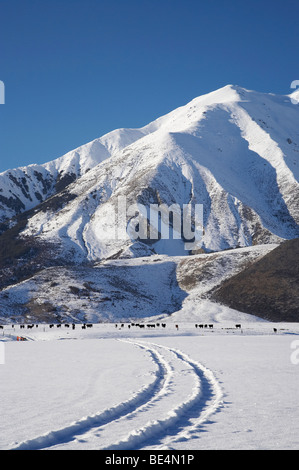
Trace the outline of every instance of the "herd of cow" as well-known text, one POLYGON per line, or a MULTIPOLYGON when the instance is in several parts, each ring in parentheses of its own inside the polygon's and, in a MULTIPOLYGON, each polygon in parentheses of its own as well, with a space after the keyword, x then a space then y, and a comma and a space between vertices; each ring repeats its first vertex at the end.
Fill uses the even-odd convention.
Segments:
MULTIPOLYGON (((134 326, 136 327, 143 328, 146 326, 149 328, 161 327, 165 328, 166 327, 166 323, 146 324, 148 325, 146 325, 142 323, 130 323, 129 325, 128 323, 128 328, 130 328, 134 326)), ((215 326, 212 324, 195 324, 195 327, 198 328, 209 328, 211 329, 215 326)), ((122 323, 120 325, 116 324, 115 325, 116 328, 121 327, 119 328, 124 328, 126 324, 122 323)), ((241 324, 237 324, 236 323, 235 328, 241 328, 241 324)), ((179 325, 177 324, 175 324, 175 328, 178 330, 179 329, 179 325)))
MULTIPOLYGON (((129 328, 134 327, 145 328, 146 325, 149 328, 161 327, 165 328, 166 327, 166 323, 162 323, 150 324, 145 325, 144 323, 131 323, 127 325, 128 327, 129 328)), ((125 324, 123 323, 119 324, 121 325, 115 324, 115 326, 116 328, 121 327, 119 328, 124 328, 125 324)))
MULTIPOLYGON (((153 324, 153 323, 148 324, 140 323, 131 323, 127 324, 128 328, 134 327, 145 328, 146 325, 149 328, 153 328, 160 327, 165 328, 167 323, 157 323, 153 324)), ((54 328, 55 326, 59 329, 62 325, 66 328, 70 328, 75 329, 78 324, 72 323, 71 324, 67 323, 59 323, 55 324, 49 324, 49 328, 54 328)), ((26 329, 31 329, 35 327, 38 328, 39 324, 19 324, 21 329, 28 328, 26 329)), ((195 328, 213 328, 214 324, 195 324, 195 328)), ((83 323, 81 326, 82 329, 90 328, 94 325, 90 323, 83 323)), ((125 323, 119 324, 121 325, 115 324, 116 329, 118 327, 123 328, 125 327, 125 323)), ((241 324, 236 324, 235 327, 237 328, 241 328, 241 324)), ((178 329, 179 325, 175 323, 175 328, 178 329)), ((2 329, 5 327, 2 325, 0 325, 0 329, 2 329)), ((10 327, 14 328, 13 323, 10 327)))
MULTIPOLYGON (((147 326, 147 328, 160 328, 158 327, 166 328, 166 323, 147 323, 149 324, 141 323, 122 323, 120 324, 115 324, 115 328, 123 329, 127 325, 128 328, 135 327, 143 329, 147 326)), ((59 323, 55 324, 53 323, 48 325, 50 329, 55 327, 60 328, 63 326, 66 328, 72 328, 73 330, 77 327, 81 327, 83 329, 94 327, 92 323, 74 324, 76 323, 59 323)), ((19 324, 20 329, 26 329, 38 328, 39 324, 19 324)), ((199 328, 204 329, 204 328, 213 329, 214 325, 212 324, 199 324, 195 323, 195 328, 199 328)), ((235 329, 241 329, 241 324, 235 324, 235 329)), ((178 330, 180 325, 175 324, 175 328, 178 330)), ((273 328, 275 334, 278 332, 277 328, 273 328)), ((0 330, 5 328, 3 325, 0 325, 0 330)), ((15 328, 15 324, 11 324, 10 327, 15 328)), ((43 327, 46 325, 42 325, 43 327)))
MULTIPOLYGON (((66 323, 60 324, 62 323, 57 323, 59 324, 49 324, 49 328, 53 328, 56 326, 57 328, 61 328, 59 327, 63 326, 67 328, 73 327, 71 328, 74 329, 76 328, 76 324, 78 327, 79 325, 74 323, 70 324, 66 323)), ((38 328, 39 325, 37 324, 21 324, 19 325, 20 329, 26 329, 24 328, 31 329, 35 327, 38 328)), ((82 329, 90 328, 94 325, 90 323, 83 323, 81 326, 82 329)), ((4 329, 4 325, 0 325, 0 329, 4 329)), ((16 326, 13 324, 9 327, 13 328, 16 326)))

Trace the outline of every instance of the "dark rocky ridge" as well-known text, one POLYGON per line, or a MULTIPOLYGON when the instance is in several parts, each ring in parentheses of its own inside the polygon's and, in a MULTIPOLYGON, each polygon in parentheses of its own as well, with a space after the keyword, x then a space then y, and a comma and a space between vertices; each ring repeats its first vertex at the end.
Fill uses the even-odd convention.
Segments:
POLYGON ((274 321, 299 322, 299 237, 285 242, 259 260, 255 262, 240 273, 223 282, 221 286, 216 289, 212 295, 212 299, 242 312, 252 314, 269 321, 274 321))

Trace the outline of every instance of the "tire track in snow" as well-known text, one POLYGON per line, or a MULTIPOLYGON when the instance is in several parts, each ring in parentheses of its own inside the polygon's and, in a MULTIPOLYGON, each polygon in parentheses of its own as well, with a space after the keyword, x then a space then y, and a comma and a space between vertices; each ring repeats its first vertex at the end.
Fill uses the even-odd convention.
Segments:
POLYGON ((180 358, 194 368, 195 373, 198 375, 201 381, 201 394, 198 398, 198 404, 194 400, 195 409, 192 411, 192 402, 189 403, 189 409, 184 410, 190 416, 184 418, 189 420, 190 425, 183 427, 180 431, 176 433, 175 437, 169 436, 163 440, 163 444, 161 447, 164 449, 172 449, 172 444, 188 440, 198 433, 204 424, 208 421, 209 417, 218 411, 223 405, 223 394, 220 386, 212 371, 201 364, 191 359, 187 354, 175 349, 164 347, 170 350, 180 358))
MULTIPOLYGON (((156 396, 152 399, 151 403, 145 404, 142 408, 155 409, 153 405, 161 400, 160 404, 160 414, 164 417, 147 421, 142 427, 133 429, 125 437, 109 446, 105 446, 105 450, 137 450, 155 445, 155 449, 159 443, 162 449, 171 449, 171 444, 189 439, 194 433, 198 433, 203 424, 207 421, 209 417, 219 409, 222 405, 222 391, 213 373, 201 364, 191 359, 184 353, 173 348, 147 342, 146 345, 152 347, 153 352, 157 348, 164 350, 164 361, 165 359, 165 352, 175 357, 175 366, 173 367, 173 378, 168 380, 168 392, 164 391, 164 398, 156 396), (179 390, 176 390, 176 382, 179 376, 183 374, 185 366, 189 368, 189 379, 184 381, 184 385, 183 394, 180 395, 179 390), (165 399, 175 403, 168 412, 163 414, 165 399), (178 368, 178 360, 180 364, 178 368), (191 393, 189 389, 191 385, 191 393), (184 399, 187 395, 188 399, 184 399)), ((168 359, 168 370, 173 359, 168 359)), ((142 347, 144 343, 138 342, 134 343, 142 347)), ((154 409, 154 415, 159 413, 154 409)), ((188 375, 184 377, 188 379, 188 375)))
POLYGON ((191 359, 184 353, 176 349, 144 341, 120 340, 148 351, 157 368, 155 380, 145 387, 141 389, 129 400, 95 415, 83 418, 62 429, 51 432, 19 444, 14 450, 57 448, 88 448, 108 450, 137 450, 155 445, 163 449, 172 449, 171 445, 185 440, 200 432, 200 427, 207 421, 211 414, 217 411, 221 407, 222 401, 222 392, 212 372, 199 363, 191 359))
MULTIPOLYGON (((60 429, 48 432, 40 436, 25 441, 11 448, 11 450, 40 450, 65 444, 73 440, 77 437, 93 429, 97 429, 109 423, 129 414, 151 400, 153 396, 155 397, 164 390, 164 384, 171 374, 168 365, 160 354, 151 348, 145 345, 141 347, 149 352, 157 368, 155 374, 155 378, 152 382, 135 393, 133 397, 115 406, 93 415, 85 417, 70 424, 70 425, 60 429)), ((128 343, 135 344, 128 341, 128 343)))

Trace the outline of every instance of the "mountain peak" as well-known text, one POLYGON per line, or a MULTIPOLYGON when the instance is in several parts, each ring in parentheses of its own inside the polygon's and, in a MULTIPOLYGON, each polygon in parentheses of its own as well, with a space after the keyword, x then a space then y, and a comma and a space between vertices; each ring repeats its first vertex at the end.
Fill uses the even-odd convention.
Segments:
MULTIPOLYGON (((194 285, 200 285, 202 298, 207 296, 206 285, 215 286, 282 242, 299 237, 299 106, 293 105, 287 97, 249 91, 237 85, 229 84, 213 92, 200 96, 139 129, 117 129, 44 165, 33 165, 0 173, 0 289, 30 279, 3 294, 0 301, 9 312, 23 312, 45 319, 70 314, 72 319, 88 311, 97 318, 112 319, 114 315, 121 315, 124 304, 128 315, 145 315, 151 312, 170 313, 179 309, 185 294, 180 287, 188 287, 195 300, 192 311, 198 308, 199 297, 194 285), (196 230, 201 232, 195 249, 190 250, 196 230), (184 207, 194 212, 185 225, 184 207), (59 285, 64 286, 59 302, 55 288, 59 285), (195 210, 199 206, 203 217, 198 222, 195 210), (39 278, 41 282, 40 292, 33 291, 39 278), (153 206, 156 210, 154 219, 150 210, 153 206), (182 268, 177 270, 178 259, 182 268), (57 272, 62 278, 57 282, 57 272), (171 293, 167 301, 166 291, 171 293)), ((297 89, 291 96, 299 98, 297 89)), ((237 285, 236 298, 240 297, 237 285)))
POLYGON ((204 232, 201 249, 208 252, 262 243, 274 243, 298 236, 299 206, 298 174, 299 132, 299 108, 274 95, 251 92, 237 85, 229 84, 217 90, 199 97, 139 129, 117 129, 42 166, 33 166, 0 174, 0 209, 5 228, 10 225, 9 218, 35 208, 29 215, 24 235, 46 241, 58 241, 62 252, 71 254, 81 261, 104 259, 111 256, 136 256, 155 253, 185 253, 182 240, 171 245, 162 240, 146 242, 131 240, 102 240, 100 234, 102 224, 106 222, 112 235, 114 220, 108 209, 116 203, 118 195, 125 196, 130 203, 159 203, 169 207, 174 203, 182 207, 187 204, 203 204, 204 232))

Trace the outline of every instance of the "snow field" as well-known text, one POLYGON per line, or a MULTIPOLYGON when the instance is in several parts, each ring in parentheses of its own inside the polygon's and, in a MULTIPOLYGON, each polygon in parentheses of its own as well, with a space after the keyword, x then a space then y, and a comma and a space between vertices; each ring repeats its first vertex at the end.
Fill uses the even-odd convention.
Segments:
POLYGON ((86 341, 64 341, 12 342, 6 343, 6 362, 1 369, 1 417, 0 448, 17 447, 21 442, 33 439, 32 447, 40 448, 45 445, 52 445, 66 436, 71 436, 75 429, 79 433, 93 422, 100 420, 98 414, 99 410, 106 411, 118 404, 122 404, 133 397, 136 390, 142 389, 151 383, 154 372, 150 362, 142 353, 138 355, 138 363, 136 363, 136 352, 120 342, 108 339, 104 341, 105 345, 100 341, 92 339, 86 341), (126 381, 128 364, 131 364, 130 382, 126 381), (147 368, 145 373, 140 373, 139 368, 147 368), (114 378, 110 377, 113 370, 116 371, 114 378), (60 431, 56 436, 54 431, 60 431))
POLYGON ((236 330, 233 324, 216 324, 212 330, 200 330, 190 323, 180 323, 178 331, 173 323, 169 320, 165 329, 145 330, 121 328, 111 324, 94 325, 89 331, 78 329, 72 332, 61 329, 51 330, 45 326, 28 332, 29 340, 24 342, 13 341, 13 328, 6 326, 1 339, 5 345, 5 364, 0 366, 1 419, 0 449, 92 449, 107 450, 170 449, 187 450, 208 449, 299 449, 299 420, 297 402, 299 379, 299 366, 291 362, 292 345, 299 333, 299 324, 273 324, 265 322, 251 322, 236 330), (279 330, 274 334, 273 325, 279 330))

